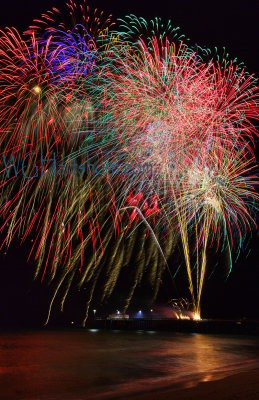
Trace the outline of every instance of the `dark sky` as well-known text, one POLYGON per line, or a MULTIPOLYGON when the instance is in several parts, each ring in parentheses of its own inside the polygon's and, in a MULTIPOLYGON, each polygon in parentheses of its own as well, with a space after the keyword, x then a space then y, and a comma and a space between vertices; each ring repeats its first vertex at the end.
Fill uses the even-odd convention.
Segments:
MULTIPOLYGON (((108 1, 100 0, 91 1, 88 3, 93 6, 111 13, 116 17, 132 13, 146 17, 151 17, 160 16, 166 18, 170 18, 176 26, 180 26, 182 32, 194 42, 202 46, 216 46, 220 47, 225 46, 233 58, 238 57, 240 60, 245 62, 251 72, 258 72, 258 28, 259 4, 256 0, 238 1, 220 0, 215 1, 165 0, 112 0, 108 1)), ((24 29, 29 25, 33 18, 37 18, 42 13, 54 6, 58 8, 63 4, 65 0, 11 0, 5 1, 1 0, 0 26, 12 25, 24 29)))
MULTIPOLYGON (((180 26, 181 32, 191 39, 191 43, 197 43, 202 46, 212 47, 216 46, 220 48, 225 46, 232 59, 236 57, 247 65, 249 71, 258 75, 258 28, 259 2, 248 0, 226 1, 152 0, 112 0, 108 1, 96 0, 88 3, 111 13, 117 18, 132 13, 146 18, 158 16, 171 19, 176 26, 180 26)), ((238 261, 234 266, 234 270, 227 282, 220 274, 208 280, 204 294, 203 307, 205 314, 209 316, 223 316, 230 317, 247 316, 259 318, 259 251, 258 235, 255 234, 251 243, 252 250, 248 258, 245 250, 238 261)), ((8 284, 2 278, 0 282, 0 305, 6 303, 5 311, 0 306, 0 319, 8 318, 8 314, 15 317, 25 309, 33 301, 30 295, 31 291, 29 286, 20 285, 21 281, 30 277, 30 272, 20 263, 19 268, 15 258, 15 250, 7 261, 0 261, 4 268, 4 275, 8 284), (11 314, 7 311, 8 307, 12 310, 11 314)), ((28 27, 34 18, 40 17, 40 14, 54 6, 58 8, 63 4, 65 0, 1 0, 0 27, 11 26, 24 30, 28 27)), ((45 300, 39 296, 34 305, 34 315, 37 307, 42 308, 45 300)))

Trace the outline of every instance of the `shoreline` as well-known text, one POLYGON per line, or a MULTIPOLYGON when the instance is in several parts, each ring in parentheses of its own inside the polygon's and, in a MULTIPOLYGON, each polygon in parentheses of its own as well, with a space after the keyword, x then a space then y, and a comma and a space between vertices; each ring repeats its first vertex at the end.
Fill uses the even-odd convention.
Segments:
POLYGON ((196 400, 217 400, 221 399, 232 400, 254 400, 259 397, 259 360, 256 359, 241 363, 230 365, 217 370, 183 376, 179 377, 174 380, 168 377, 162 378, 151 378, 150 380, 142 379, 127 384, 123 384, 118 388, 93 395, 89 395, 89 400, 118 400, 122 398, 126 400, 196 400), (250 397, 247 397, 247 392, 243 391, 247 381, 250 381, 249 385, 253 389, 250 397), (220 397, 222 392, 226 393, 226 397, 220 397), (240 398, 236 396, 240 394, 240 398))
POLYGON ((124 397, 127 400, 192 400, 252 400, 259 398, 259 365, 257 364, 241 370, 240 369, 209 374, 205 374, 204 378, 195 383, 193 379, 185 381, 170 387, 158 387, 145 392, 132 394, 124 397))

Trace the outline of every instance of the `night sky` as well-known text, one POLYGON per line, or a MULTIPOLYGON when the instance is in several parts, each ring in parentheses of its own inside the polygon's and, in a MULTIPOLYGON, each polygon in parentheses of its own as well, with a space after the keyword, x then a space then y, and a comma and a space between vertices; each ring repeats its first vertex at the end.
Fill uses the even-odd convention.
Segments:
MULTIPOLYGON (((259 4, 255 1, 178 1, 109 0, 89 1, 89 5, 102 9, 116 17, 122 17, 130 13, 147 18, 159 16, 167 19, 171 19, 175 26, 180 26, 182 32, 190 39, 191 43, 197 43, 201 46, 222 48, 224 45, 230 56, 244 62, 250 73, 255 73, 258 77, 258 26, 259 4)), ((226 318, 243 317, 259 318, 259 235, 255 232, 248 247, 244 247, 237 262, 233 263, 233 270, 227 281, 224 269, 224 260, 221 260, 219 269, 213 274, 209 273, 206 280, 203 294, 202 307, 204 317, 222 317, 226 318)), ((32 277, 33 265, 26 264, 26 248, 21 248, 15 242, 6 256, 0 256, 0 324, 7 325, 40 324, 44 318, 43 312, 49 299, 47 290, 37 282, 32 283, 32 277)), ((0 20, 0 27, 11 26, 24 30, 28 27, 34 18, 40 17, 40 14, 54 6, 59 7, 65 0, 27 0, 21 1, 9 0, 1 3, 0 20)), ((164 304, 173 296, 171 283, 166 271, 159 295, 159 303, 164 304)), ((136 296, 135 303, 136 307, 142 306, 141 291, 136 296)), ((217 255, 210 255, 210 266, 217 259, 217 255)), ((66 312, 72 314, 76 307, 76 303, 66 312)))

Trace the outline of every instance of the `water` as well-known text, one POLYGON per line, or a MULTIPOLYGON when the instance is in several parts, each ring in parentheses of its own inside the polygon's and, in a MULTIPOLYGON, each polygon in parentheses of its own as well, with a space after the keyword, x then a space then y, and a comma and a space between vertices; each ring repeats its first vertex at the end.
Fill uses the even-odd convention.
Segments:
POLYGON ((228 336, 197 334, 183 334, 155 332, 95 331, 85 331, 43 331, 16 333, 5 333, 0 335, 0 399, 31 400, 72 400, 124 398, 125 394, 137 392, 161 385, 177 385, 189 382, 214 379, 218 373, 225 373, 249 366, 259 361, 259 339, 255 337, 228 336))

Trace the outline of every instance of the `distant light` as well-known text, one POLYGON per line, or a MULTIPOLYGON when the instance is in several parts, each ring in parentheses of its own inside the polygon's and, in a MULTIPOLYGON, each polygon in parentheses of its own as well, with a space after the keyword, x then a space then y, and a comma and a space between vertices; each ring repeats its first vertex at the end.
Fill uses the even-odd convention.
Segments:
POLYGON ((93 309, 93 313, 95 314, 96 313, 96 309, 93 309))
POLYGON ((42 90, 40 86, 37 85, 33 87, 33 91, 37 94, 40 94, 42 90))
POLYGON ((153 312, 153 309, 151 309, 150 312, 153 312))
POLYGON ((87 331, 92 332, 98 332, 100 330, 98 329, 90 329, 87 331))
POLYGON ((72 326, 74 323, 74 321, 71 321, 72 326))
POLYGON ((141 315, 142 311, 140 309, 138 313, 140 313, 141 315))
POLYGON ((193 320, 197 320, 195 321, 201 320, 200 314, 197 312, 195 312, 193 316, 193 320))
POLYGON ((120 314, 120 311, 118 310, 117 309, 116 314, 120 314))

